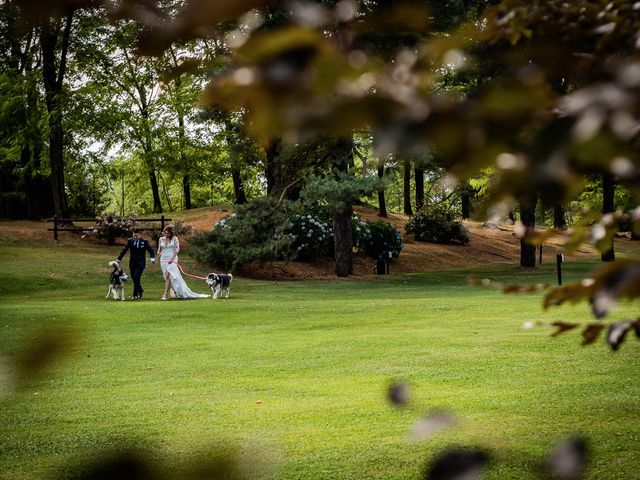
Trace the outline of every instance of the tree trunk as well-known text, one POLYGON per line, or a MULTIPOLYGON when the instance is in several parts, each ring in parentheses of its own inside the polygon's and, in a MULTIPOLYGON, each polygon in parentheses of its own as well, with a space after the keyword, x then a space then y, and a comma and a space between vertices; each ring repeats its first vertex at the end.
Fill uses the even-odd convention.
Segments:
POLYGON ((163 211, 159 189, 159 184, 157 178, 156 170, 154 162, 152 158, 153 148, 150 129, 150 121, 148 107, 144 101, 142 105, 141 115, 145 123, 146 121, 146 130, 143 148, 144 152, 144 159, 147 169, 149 177, 153 200, 153 213, 163 213, 163 211))
POLYGON ((153 213, 161 213, 163 212, 159 190, 159 186, 155 170, 152 165, 148 165, 148 172, 153 198, 153 213))
POLYGON ((462 217, 465 221, 471 217, 471 194, 466 189, 461 196, 461 211, 462 217))
MULTIPOLYGON (((614 212, 614 202, 615 188, 614 177, 610 174, 603 174, 602 177, 603 204, 602 213, 605 214, 614 212)), ((610 262, 615 260, 615 254, 613 240, 606 250, 601 253, 601 260, 604 262, 610 262)))
POLYGON ((61 28, 60 20, 45 19, 41 21, 40 41, 42 52, 42 68, 46 102, 48 114, 49 138, 49 152, 50 160, 52 193, 54 214, 62 218, 69 218, 65 189, 64 156, 64 135, 62 119, 62 90, 73 15, 69 14, 65 19, 65 27, 62 33, 62 44, 59 62, 56 66, 56 49, 61 28))
MULTIPOLYGON (((520 212, 521 220, 526 230, 535 228, 535 216, 537 200, 537 196, 530 196, 528 197, 522 197, 519 202, 520 206, 520 212)), ((526 237, 523 237, 520 241, 521 250, 520 259, 520 266, 525 267, 532 268, 536 266, 536 247, 530 244, 526 241, 526 237)))
MULTIPOLYGON (((386 205, 385 192, 384 188, 381 188, 378 192, 379 211, 378 215, 382 217, 388 217, 386 205)), ((384 175, 384 164, 379 164, 377 172, 378 172, 378 176, 381 180, 384 175)))
MULTIPOLYGON (((352 256, 352 249, 353 245, 352 234, 352 221, 353 207, 351 203, 347 203, 345 207, 340 209, 334 207, 333 215, 334 248, 336 267, 336 275, 339 277, 345 277, 353 273, 352 256)), ((340 173, 348 172, 348 168, 352 161, 351 155, 353 146, 353 139, 344 137, 336 140, 332 150, 333 152, 333 169, 336 176, 340 173)))
POLYGON ((185 172, 183 176, 182 183, 184 198, 184 208, 187 210, 192 209, 190 183, 190 165, 185 153, 185 145, 184 118, 182 112, 179 112, 179 142, 180 148, 181 164, 185 172))
POLYGON ((415 187, 416 209, 418 210, 424 206, 425 193, 424 188, 424 169, 415 166, 414 172, 415 178, 415 187))
POLYGON ((563 205, 559 203, 553 205, 553 220, 554 228, 558 229, 562 229, 566 228, 565 210, 563 205))
MULTIPOLYGON (((182 77, 180 73, 174 78, 176 98, 176 111, 178 119, 178 131, 181 166, 184 170, 182 183, 184 200, 184 209, 188 210, 192 209, 190 185, 190 162, 186 155, 185 134, 184 109, 180 101, 180 97, 182 85, 182 77)), ((172 47, 169 49, 174 67, 178 68, 178 60, 172 47)))
POLYGON ((243 204, 247 202, 246 196, 243 185, 239 168, 232 167, 232 176, 235 196, 236 198, 236 204, 243 204))
POLYGON ((333 224, 336 272, 337 277, 346 277, 353 273, 352 256, 352 249, 353 245, 352 234, 352 218, 353 208, 350 204, 343 212, 334 208, 333 215, 333 224))
POLYGON ((184 198, 184 207, 187 211, 192 208, 191 198, 190 183, 190 175, 186 173, 183 177, 182 182, 184 198))
POLYGON ((267 194, 273 194, 276 183, 276 164, 279 152, 280 140, 273 140, 269 145, 265 147, 265 175, 267 183, 267 194))
POLYGON ((403 187, 403 210, 406 215, 412 215, 413 213, 411 203, 411 165, 409 159, 405 159, 404 162, 403 187))

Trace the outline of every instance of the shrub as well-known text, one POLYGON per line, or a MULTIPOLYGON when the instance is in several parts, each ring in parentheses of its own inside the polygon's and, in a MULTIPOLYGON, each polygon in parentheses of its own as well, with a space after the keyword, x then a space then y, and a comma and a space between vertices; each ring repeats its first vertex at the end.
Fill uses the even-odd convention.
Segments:
POLYGON ((367 221, 366 226, 368 231, 368 235, 364 243, 364 250, 367 255, 375 259, 385 258, 389 251, 393 257, 398 257, 404 246, 399 232, 390 223, 379 220, 377 221, 367 221))
POLYGON ((470 241, 470 236, 468 231, 454 213, 443 206, 438 204, 426 205, 419 210, 414 214, 406 225, 406 232, 414 234, 417 240, 428 242, 451 244, 451 243, 466 244, 470 241))
POLYGON ((120 217, 110 214, 105 214, 104 216, 98 217, 96 223, 93 227, 92 234, 96 235, 97 238, 106 239, 109 245, 115 244, 116 238, 128 238, 130 232, 136 225, 135 220, 130 216, 120 217))
POLYGON ((353 213, 352 218, 352 247, 354 253, 358 253, 365 250, 366 246, 366 243, 370 237, 370 233, 367 222, 363 220, 355 213, 353 213))
MULTIPOLYGON (((306 260, 326 256, 330 257, 334 255, 333 221, 332 216, 333 209, 326 205, 319 206, 317 205, 299 212, 291 216, 291 227, 288 231, 292 238, 295 258, 301 260, 306 260)), ((354 252, 365 251, 370 234, 368 226, 355 212, 352 216, 352 243, 354 252)))
POLYGON ((333 241, 332 218, 329 210, 322 208, 314 208, 293 214, 291 218, 291 226, 287 233, 292 237, 292 245, 296 258, 303 260, 326 256, 331 256, 333 253, 333 241))
POLYGON ((243 205, 238 206, 236 213, 218 222, 212 230, 190 238, 191 252, 196 260, 227 270, 233 270, 238 266, 245 265, 255 261, 262 263, 269 261, 292 258, 292 237, 284 232, 289 226, 286 214, 286 202, 278 202, 275 198, 268 197, 254 199, 243 205))

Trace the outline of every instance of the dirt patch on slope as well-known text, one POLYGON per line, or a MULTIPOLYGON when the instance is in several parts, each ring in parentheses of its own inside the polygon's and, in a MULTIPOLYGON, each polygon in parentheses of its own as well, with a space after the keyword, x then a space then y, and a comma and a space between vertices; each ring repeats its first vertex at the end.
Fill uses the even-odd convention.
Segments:
MULTIPOLYGON (((354 209, 363 219, 389 221, 401 233, 405 247, 400 257, 392 260, 389 271, 393 274, 467 268, 496 263, 506 263, 518 265, 520 252, 520 240, 515 236, 511 225, 502 225, 498 228, 490 228, 478 222, 464 221, 471 235, 471 242, 467 245, 448 245, 434 244, 416 241, 412 235, 407 235, 403 229, 409 217, 402 214, 392 213, 386 218, 379 217, 375 208, 358 206, 354 209)), ((238 274, 258 278, 303 278, 308 279, 335 278, 334 263, 331 257, 307 262, 273 262, 267 265, 246 267, 238 274)), ((52 226, 50 222, 20 221, 0 222, 0 240, 11 243, 14 241, 45 242, 53 241, 53 233, 46 230, 52 226)), ((228 207, 207 207, 189 211, 175 213, 169 215, 174 221, 178 219, 193 226, 193 235, 211 229, 219 221, 233 212, 228 207)), ((353 259, 355 277, 374 277, 375 260, 363 255, 355 255, 353 259)), ((83 235, 61 232, 59 241, 63 243, 97 243, 102 242, 89 235, 83 235)), ((561 239, 549 240, 543 249, 543 262, 555 262, 556 252, 560 250, 561 239)), ((574 255, 592 257, 598 254, 590 247, 585 246, 574 255)), ((188 237, 181 237, 185 245, 188 245, 188 237)))

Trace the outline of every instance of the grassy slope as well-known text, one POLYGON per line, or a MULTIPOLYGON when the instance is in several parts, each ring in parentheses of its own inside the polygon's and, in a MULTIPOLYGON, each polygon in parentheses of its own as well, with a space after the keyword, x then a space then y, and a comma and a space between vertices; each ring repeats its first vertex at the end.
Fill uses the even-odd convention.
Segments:
MULTIPOLYGON (((235 453, 251 478, 418 478, 425 462, 444 446, 454 443, 480 446, 495 452, 496 459, 486 479, 531 478, 523 466, 540 462, 551 445, 569 433, 584 432, 595 453, 588 479, 634 479, 640 469, 636 446, 640 436, 640 390, 636 381, 640 343, 629 341, 614 356, 601 343, 582 349, 576 332, 549 339, 549 329, 520 330, 523 320, 584 320, 590 318, 585 304, 542 313, 539 294, 514 297, 466 285, 467 272, 443 272, 392 277, 370 281, 265 282, 237 278, 229 301, 159 302, 162 286, 157 267, 149 267, 144 278, 147 300, 138 303, 105 301, 108 263, 118 248, 50 244, 24 246, 8 242, 0 251, 4 273, 0 281, 0 356, 8 361, 45 332, 66 332, 73 336, 68 356, 14 392, 0 374, 0 468, 0 479, 70 477, 76 468, 64 466, 117 446, 144 448, 166 470, 177 471, 190 461, 207 458, 210 450, 235 453), (461 423, 424 443, 410 443, 405 436, 415 420, 426 412, 440 407, 458 414, 461 423), (411 385, 413 401, 407 409, 391 408, 384 400, 385 387, 392 378, 403 378, 411 385)), ((523 274, 506 265, 483 272, 497 280, 554 281, 553 265, 545 265, 535 273, 523 274)), ((576 278, 588 267, 582 264, 565 265, 565 275, 576 278)), ((616 319, 639 313, 628 305, 616 311, 616 319)), ((200 292, 206 289, 194 280, 190 282, 200 292)))

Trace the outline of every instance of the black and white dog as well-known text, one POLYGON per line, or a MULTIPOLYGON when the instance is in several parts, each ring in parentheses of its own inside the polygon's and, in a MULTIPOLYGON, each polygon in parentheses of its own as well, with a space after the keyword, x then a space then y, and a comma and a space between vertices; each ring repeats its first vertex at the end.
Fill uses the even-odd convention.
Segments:
POLYGON ((230 292, 230 287, 232 282, 233 276, 231 273, 226 274, 216 273, 209 273, 207 276, 207 284, 211 289, 213 293, 213 299, 217 299, 221 292, 225 298, 229 298, 230 292))
POLYGON ((113 294, 113 298, 116 300, 120 299, 124 302, 125 298, 124 285, 128 279, 128 275, 121 269, 120 263, 114 260, 114 261, 109 262, 109 266, 113 266, 113 270, 110 276, 109 289, 106 297, 104 298, 109 298, 109 294, 113 294))

